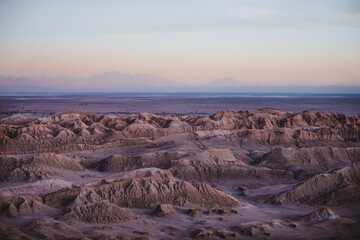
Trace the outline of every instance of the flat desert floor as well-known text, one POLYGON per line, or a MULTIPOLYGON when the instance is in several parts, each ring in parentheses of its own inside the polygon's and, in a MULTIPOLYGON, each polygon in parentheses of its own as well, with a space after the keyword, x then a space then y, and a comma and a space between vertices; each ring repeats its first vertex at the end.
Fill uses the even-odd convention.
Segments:
POLYGON ((109 114, 120 114, 124 115, 144 112, 157 114, 172 113, 176 113, 202 115, 209 115, 221 110, 231 109, 238 110, 255 110, 268 107, 285 111, 300 112, 305 110, 337 112, 352 115, 360 112, 360 95, 356 94, 299 94, 247 93, 159 93, 155 94, 149 93, 122 93, 116 94, 112 93, 102 94, 98 93, 86 94, 81 94, 4 94, 0 95, 0 118, 6 117, 18 113, 28 113, 39 116, 46 114, 76 110, 86 112, 109 114))

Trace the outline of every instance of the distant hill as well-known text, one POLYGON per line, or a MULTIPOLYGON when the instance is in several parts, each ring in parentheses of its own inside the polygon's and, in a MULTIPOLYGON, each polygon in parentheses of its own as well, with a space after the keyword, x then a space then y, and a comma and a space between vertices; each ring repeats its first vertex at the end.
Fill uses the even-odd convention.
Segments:
MULTIPOLYGON (((159 77, 155 75, 145 74, 125 74, 118 72, 107 72, 102 74, 93 76, 85 80, 89 84, 94 85, 94 87, 98 86, 98 83, 103 83, 109 85, 109 87, 115 87, 129 89, 133 88, 156 87, 161 87, 159 88, 168 87, 176 87, 183 86, 183 84, 178 83, 159 77)), ((106 85, 103 86, 106 87, 106 85)))
POLYGON ((239 87, 244 86, 244 83, 241 82, 236 80, 236 79, 230 77, 226 77, 224 78, 219 78, 215 80, 211 81, 201 85, 201 87, 205 87, 206 88, 211 87, 209 88, 218 87, 222 87, 220 88, 227 87, 239 87))
POLYGON ((58 92, 63 91, 165 91, 180 88, 187 88, 184 84, 174 82, 154 75, 146 74, 125 74, 118 72, 107 72, 102 74, 93 76, 86 78, 77 78, 64 76, 50 77, 43 76, 27 77, 0 76, 0 84, 1 92, 12 91, 19 92, 28 91, 54 91, 58 92))
POLYGON ((360 94, 360 81, 355 81, 349 82, 338 85, 319 86, 300 83, 278 85, 272 84, 265 85, 257 83, 251 84, 239 81, 233 78, 229 77, 220 78, 203 84, 190 86, 185 84, 175 82, 158 76, 149 74, 126 74, 119 72, 108 72, 85 78, 77 78, 66 76, 49 77, 45 76, 24 77, 6 76, 0 76, 0 93, 6 93, 27 92, 31 93, 36 92, 121 92, 240 92, 293 93, 355 93, 360 94))

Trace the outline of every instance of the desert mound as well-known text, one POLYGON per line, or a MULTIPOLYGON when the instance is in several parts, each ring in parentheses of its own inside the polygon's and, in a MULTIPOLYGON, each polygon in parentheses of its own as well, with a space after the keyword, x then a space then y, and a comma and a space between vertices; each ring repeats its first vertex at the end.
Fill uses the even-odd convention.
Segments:
POLYGON ((334 219, 339 218, 339 215, 335 212, 329 208, 321 208, 311 213, 301 217, 300 220, 317 222, 322 221, 330 220, 334 219))
POLYGON ((93 223, 114 223, 128 221, 133 220, 135 217, 131 210, 123 208, 118 207, 118 206, 107 201, 101 201, 93 204, 84 205, 73 207, 66 213, 61 218, 62 220, 71 219, 75 219, 82 220, 93 223))
POLYGON ((335 205, 342 206, 348 204, 360 204, 360 163, 356 163, 341 169, 333 172, 316 175, 303 183, 296 186, 292 189, 275 196, 271 201, 278 204, 291 204, 298 203, 330 205, 335 205))
POLYGON ((275 169, 294 170, 299 171, 300 169, 307 172, 314 171, 320 172, 329 169, 342 166, 360 160, 360 147, 346 148, 333 148, 317 147, 315 148, 277 148, 265 154, 260 160, 259 166, 263 166, 275 169))
POLYGON ((178 212, 169 204, 160 204, 162 205, 158 205, 154 211, 152 213, 153 216, 161 217, 165 217, 174 216, 178 215, 178 212))
POLYGON ((12 182, 19 181, 33 181, 45 179, 48 179, 54 176, 63 176, 72 172, 84 171, 84 169, 77 161, 69 157, 61 155, 50 153, 43 153, 24 161, 18 162, 12 166, 7 166, 7 170, 6 174, 3 169, 2 171, 4 174, 2 177, 3 180, 12 182))
MULTIPOLYGON (((215 189, 206 183, 202 183, 192 184, 174 177, 169 171, 154 168, 131 171, 120 179, 116 180, 109 183, 105 182, 95 187, 87 187, 86 190, 91 189, 94 194, 90 197, 94 198, 95 193, 100 200, 107 200, 121 207, 140 208, 154 208, 158 205, 163 204, 171 204, 179 206, 188 207, 200 206, 205 207, 227 207, 244 206, 249 205, 244 201, 237 200, 233 197, 215 189)), ((45 199, 46 203, 51 205, 55 204, 67 204, 81 194, 84 188, 74 188, 74 189, 54 193, 47 195, 45 199)))
POLYGON ((263 222, 258 221, 254 222, 248 222, 239 224, 233 227, 233 229, 241 233, 242 235, 252 237, 260 237, 265 238, 271 235, 275 231, 277 226, 275 225, 271 222, 263 222))
POLYGON ((2 215, 7 216, 11 218, 15 218, 32 215, 35 215, 45 211, 50 211, 55 210, 43 204, 43 202, 41 198, 37 197, 26 197, 18 196, 18 197, 3 199, 0 200, 0 212, 2 212, 2 215))
POLYGON ((169 170, 177 177, 190 181, 210 181, 227 179, 227 180, 253 177, 254 178, 273 178, 292 177, 292 173, 284 170, 271 169, 264 167, 254 167, 236 158, 230 149, 212 149, 210 150, 200 151, 197 153, 193 154, 172 162, 172 166, 169 170))
POLYGON ((1 119, 0 122, 4 123, 15 124, 23 124, 30 121, 34 119, 32 115, 28 114, 16 114, 9 117, 1 119))
POLYGON ((63 188, 68 188, 69 190, 72 186, 72 182, 66 181, 59 179, 48 179, 46 180, 41 180, 34 182, 26 183, 19 186, 15 186, 7 187, 0 189, 0 197, 6 198, 13 197, 19 195, 27 195, 42 194, 51 192, 59 190, 63 188))
POLYGON ((142 155, 134 156, 124 156, 115 154, 108 157, 100 161, 100 171, 105 172, 119 172, 143 168, 153 167, 165 169, 169 168, 171 165, 171 161, 180 158, 181 154, 177 152, 158 152, 152 153, 142 155))

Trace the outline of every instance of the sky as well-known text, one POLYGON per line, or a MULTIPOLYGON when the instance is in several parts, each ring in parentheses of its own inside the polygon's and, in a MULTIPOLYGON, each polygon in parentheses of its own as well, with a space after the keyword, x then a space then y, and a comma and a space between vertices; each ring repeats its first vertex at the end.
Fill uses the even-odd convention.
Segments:
POLYGON ((127 74, 153 74, 176 82, 190 84, 200 84, 220 78, 229 77, 245 83, 284 84, 295 84, 300 83, 324 85, 333 84, 343 84, 360 81, 360 1, 356 0, 164 0, 95 1, 91 0, 58 1, 51 0, 0 0, 0 76, 62 76, 87 77, 111 71, 117 71, 127 74))

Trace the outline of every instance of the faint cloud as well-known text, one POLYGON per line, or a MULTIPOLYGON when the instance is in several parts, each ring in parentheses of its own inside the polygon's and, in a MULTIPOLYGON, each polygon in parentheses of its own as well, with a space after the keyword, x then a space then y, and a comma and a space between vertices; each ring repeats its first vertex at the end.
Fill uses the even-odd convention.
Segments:
POLYGON ((277 12, 276 10, 267 9, 251 8, 233 8, 228 10, 230 15, 233 17, 237 18, 246 19, 259 19, 272 17, 276 16, 277 12))

